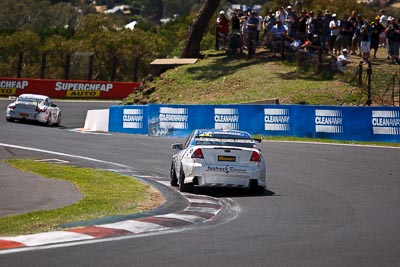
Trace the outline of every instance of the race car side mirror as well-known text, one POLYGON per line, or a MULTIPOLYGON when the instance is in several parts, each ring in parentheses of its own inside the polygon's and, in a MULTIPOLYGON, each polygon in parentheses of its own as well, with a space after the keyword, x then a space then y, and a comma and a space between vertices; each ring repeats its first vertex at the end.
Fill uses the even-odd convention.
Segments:
POLYGON ((182 150, 183 148, 183 144, 172 144, 171 148, 175 150, 182 150))

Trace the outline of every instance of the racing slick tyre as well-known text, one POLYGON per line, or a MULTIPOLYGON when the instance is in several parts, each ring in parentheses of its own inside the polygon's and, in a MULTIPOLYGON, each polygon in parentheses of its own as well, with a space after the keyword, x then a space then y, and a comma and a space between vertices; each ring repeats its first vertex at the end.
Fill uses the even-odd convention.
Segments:
POLYGON ((193 183, 184 183, 185 177, 185 175, 183 170, 181 167, 180 171, 179 180, 179 188, 180 192, 190 192, 193 188, 193 183))
POLYGON ((57 122, 53 125, 57 126, 60 126, 61 122, 61 114, 60 112, 57 118, 57 122))
POLYGON ((170 185, 173 186, 178 186, 178 180, 174 166, 173 162, 171 163, 170 176, 170 185))
POLYGON ((13 122, 16 121, 12 118, 10 118, 6 117, 6 121, 9 122, 13 122))
POLYGON ((53 124, 51 120, 51 116, 50 113, 45 123, 46 126, 51 127, 53 124))
POLYGON ((262 194, 264 192, 264 188, 258 185, 258 184, 257 180, 250 180, 249 186, 249 190, 251 194, 262 194))

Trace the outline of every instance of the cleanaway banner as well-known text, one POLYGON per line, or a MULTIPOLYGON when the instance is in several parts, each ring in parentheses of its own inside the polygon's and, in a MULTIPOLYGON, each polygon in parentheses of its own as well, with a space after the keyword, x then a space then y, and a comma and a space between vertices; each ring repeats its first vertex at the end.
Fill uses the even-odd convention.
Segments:
POLYGON ((136 106, 128 105, 126 106, 111 106, 109 109, 109 132, 115 132, 137 134, 148 134, 148 106, 136 106))
POLYGON ((352 107, 330 106, 282 105, 186 105, 173 105, 151 104, 144 106, 119 106, 110 108, 110 131, 146 134, 153 136, 187 137, 192 130, 202 128, 233 129, 247 131, 252 134, 258 134, 268 136, 285 136, 357 141, 375 141, 400 142, 400 107, 352 107))

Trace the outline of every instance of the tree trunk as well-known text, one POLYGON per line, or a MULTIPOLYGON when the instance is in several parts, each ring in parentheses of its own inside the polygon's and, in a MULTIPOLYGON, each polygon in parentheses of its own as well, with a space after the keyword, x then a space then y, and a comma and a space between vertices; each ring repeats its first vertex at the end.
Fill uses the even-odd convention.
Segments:
POLYGON ((164 6, 163 2, 165 2, 162 0, 151 0, 149 1, 149 5, 147 8, 148 11, 147 18, 152 25, 159 25, 160 23, 160 19, 162 18, 164 6))
POLYGON ((196 17, 193 21, 189 29, 188 37, 186 39, 184 48, 181 54, 181 58, 200 58, 200 44, 204 33, 207 27, 210 20, 213 16, 218 8, 221 0, 206 0, 198 13, 196 17))

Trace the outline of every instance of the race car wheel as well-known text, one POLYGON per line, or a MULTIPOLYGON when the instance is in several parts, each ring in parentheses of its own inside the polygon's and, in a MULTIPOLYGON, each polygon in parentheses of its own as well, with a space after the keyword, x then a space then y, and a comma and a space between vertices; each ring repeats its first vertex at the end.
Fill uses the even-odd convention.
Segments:
POLYGON ((51 116, 50 113, 45 124, 49 127, 53 126, 52 125, 51 116))
POLYGON ((179 188, 180 192, 188 192, 192 190, 193 188, 193 183, 184 183, 185 177, 185 175, 183 170, 181 167, 180 171, 179 180, 179 188))
POLYGON ((61 122, 61 114, 60 112, 57 118, 57 123, 56 121, 55 126, 60 126, 61 122))
POLYGON ((11 118, 6 117, 6 121, 9 122, 14 122, 14 120, 15 119, 11 118))
POLYGON ((171 186, 178 186, 178 181, 176 173, 174 166, 174 165, 173 161, 171 164, 170 175, 170 182, 171 186))
POLYGON ((253 194, 262 194, 264 192, 264 188, 258 185, 258 184, 257 180, 250 180, 249 189, 250 193, 253 194))

